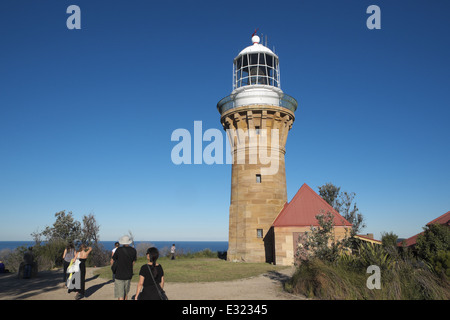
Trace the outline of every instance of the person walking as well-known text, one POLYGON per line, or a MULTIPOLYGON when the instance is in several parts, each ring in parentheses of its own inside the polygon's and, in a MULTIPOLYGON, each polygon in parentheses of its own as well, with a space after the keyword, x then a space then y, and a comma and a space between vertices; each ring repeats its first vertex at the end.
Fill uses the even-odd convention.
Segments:
POLYGON ((88 256, 92 250, 92 247, 89 247, 84 244, 82 244, 79 249, 80 250, 76 252, 74 259, 73 257, 74 262, 78 259, 80 262, 79 266, 80 278, 80 288, 69 289, 68 291, 69 293, 73 291, 78 293, 77 294, 75 298, 75 299, 79 300, 85 296, 85 286, 86 268, 86 264, 85 264, 88 257, 88 256))
POLYGON ((117 248, 112 258, 117 265, 115 276, 115 288, 114 286, 115 298, 122 300, 127 300, 128 294, 130 289, 131 279, 133 275, 133 268, 134 264, 137 259, 137 251, 133 247, 129 247, 132 242, 129 236, 124 236, 119 239, 119 243, 122 247, 117 248))
POLYGON ((152 247, 148 249, 146 254, 147 256, 148 263, 143 265, 140 270, 139 276, 139 280, 135 297, 135 300, 162 300, 160 293, 164 293, 163 289, 164 285, 164 272, 162 266, 156 262, 159 256, 159 252, 157 248, 152 247))
POLYGON ((67 277, 67 269, 71 261, 75 256, 75 248, 73 244, 73 243, 70 242, 66 247, 63 254, 63 277, 64 285, 66 285, 67 277))

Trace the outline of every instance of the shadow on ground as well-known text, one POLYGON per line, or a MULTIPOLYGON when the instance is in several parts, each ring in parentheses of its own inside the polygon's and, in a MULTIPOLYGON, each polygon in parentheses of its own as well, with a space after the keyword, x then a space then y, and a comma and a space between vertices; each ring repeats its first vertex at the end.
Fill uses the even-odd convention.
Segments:
POLYGON ((285 284, 289 281, 291 277, 289 275, 277 272, 278 271, 269 271, 268 273, 264 274, 264 276, 269 278, 274 281, 280 283, 283 289, 285 289, 285 284))
MULTIPOLYGON (((102 283, 91 286, 86 288, 85 293, 85 297, 88 297, 92 295, 97 291, 99 290, 104 286, 114 282, 111 280, 109 280, 102 283)), ((100 275, 96 275, 88 279, 86 279, 86 284, 90 281, 98 278, 99 276, 100 275)))
POLYGON ((270 278, 270 279, 281 283, 282 284, 283 284, 290 279, 290 276, 285 274, 280 273, 276 271, 270 271, 263 275, 266 277, 270 278))
MULTIPOLYGON (((40 294, 60 290, 64 287, 62 270, 52 270, 50 271, 42 271, 38 273, 36 277, 29 279, 19 279, 16 273, 6 274, 0 274, 0 300, 17 300, 32 299, 32 297, 40 294)), ((88 285, 89 281, 95 280, 99 275, 96 275, 86 279, 86 289, 85 296, 88 297, 92 295, 104 286, 112 282, 112 280, 106 281, 102 283, 91 286, 88 285)))
POLYGON ((26 299, 38 294, 53 291, 61 288, 63 284, 63 276, 61 270, 53 270, 51 271, 43 271, 38 273, 36 277, 29 279, 19 279, 16 273, 8 274, 4 274, 0 276, 0 299, 9 299, 13 300, 18 299, 26 299))

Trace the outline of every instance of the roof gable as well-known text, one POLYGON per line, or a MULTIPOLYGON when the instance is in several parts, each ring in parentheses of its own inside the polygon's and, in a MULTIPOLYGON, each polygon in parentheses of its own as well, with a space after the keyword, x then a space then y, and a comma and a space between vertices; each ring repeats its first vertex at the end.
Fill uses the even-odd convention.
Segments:
POLYGON ((286 226, 318 226, 318 222, 315 215, 322 214, 329 212, 334 215, 334 222, 335 226, 351 226, 351 224, 346 220, 333 208, 312 189, 305 183, 302 186, 290 202, 285 204, 283 208, 275 220, 273 225, 277 227, 286 226))

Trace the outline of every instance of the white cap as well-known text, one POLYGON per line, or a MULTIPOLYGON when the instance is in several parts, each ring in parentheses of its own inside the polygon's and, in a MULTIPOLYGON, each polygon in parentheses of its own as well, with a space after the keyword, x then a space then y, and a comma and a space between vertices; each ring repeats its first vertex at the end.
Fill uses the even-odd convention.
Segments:
POLYGON ((268 53, 278 58, 278 56, 270 50, 270 49, 259 43, 260 41, 260 37, 256 35, 253 35, 251 39, 253 43, 253 44, 247 47, 240 52, 238 56, 249 53, 256 53, 261 52, 268 53))

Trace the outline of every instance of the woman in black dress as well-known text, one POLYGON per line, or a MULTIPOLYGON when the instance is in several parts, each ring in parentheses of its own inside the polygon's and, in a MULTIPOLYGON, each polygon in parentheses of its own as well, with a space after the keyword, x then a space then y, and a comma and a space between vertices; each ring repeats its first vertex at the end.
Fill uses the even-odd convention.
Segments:
POLYGON ((164 285, 164 273, 163 269, 161 265, 156 263, 159 256, 158 248, 152 247, 147 250, 147 257, 148 263, 143 265, 140 270, 139 276, 140 275, 136 293, 135 298, 137 300, 161 300, 158 290, 163 289, 164 285), (158 287, 154 285, 156 283, 158 287))

